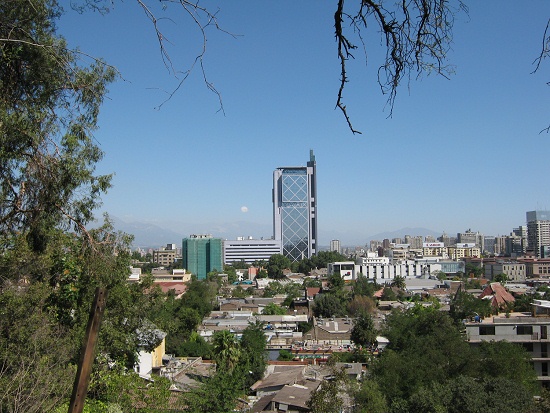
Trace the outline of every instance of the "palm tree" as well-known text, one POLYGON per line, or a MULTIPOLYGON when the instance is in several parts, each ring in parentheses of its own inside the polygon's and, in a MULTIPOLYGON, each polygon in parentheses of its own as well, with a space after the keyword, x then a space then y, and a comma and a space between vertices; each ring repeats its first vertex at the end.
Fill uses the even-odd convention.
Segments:
POLYGON ((393 280, 391 284, 392 287, 396 287, 400 289, 404 289, 406 286, 405 278, 402 276, 396 276, 393 280))
POLYGON ((231 370, 236 366, 241 354, 240 347, 234 335, 229 330, 223 330, 214 332, 213 339, 214 357, 219 368, 231 370))

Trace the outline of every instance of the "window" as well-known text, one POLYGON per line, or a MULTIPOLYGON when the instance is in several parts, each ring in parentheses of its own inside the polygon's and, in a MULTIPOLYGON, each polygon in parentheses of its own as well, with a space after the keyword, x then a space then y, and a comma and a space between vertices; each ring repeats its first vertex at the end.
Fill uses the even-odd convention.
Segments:
POLYGON ((495 335, 495 326, 479 326, 479 335, 495 335))
POLYGON ((522 326, 518 325, 516 329, 517 335, 531 335, 533 332, 533 327, 531 326, 522 326))
POLYGON ((534 348, 533 343, 522 343, 523 346, 525 350, 529 352, 533 352, 534 348))

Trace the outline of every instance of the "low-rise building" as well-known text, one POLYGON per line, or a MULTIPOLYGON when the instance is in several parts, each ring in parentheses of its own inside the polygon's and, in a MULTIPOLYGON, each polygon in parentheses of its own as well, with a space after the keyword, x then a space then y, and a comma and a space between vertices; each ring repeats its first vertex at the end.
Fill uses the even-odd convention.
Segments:
POLYGON ((166 246, 161 248, 157 250, 153 250, 152 257, 152 261, 162 266, 168 267, 177 260, 181 260, 181 254, 177 249, 175 244, 167 244, 166 246))
POLYGON ((524 282, 526 279, 526 267, 525 263, 520 262, 513 260, 504 260, 498 259, 494 262, 486 262, 484 266, 485 274, 486 279, 493 280, 496 275, 503 274, 507 275, 507 281, 518 282, 524 282))

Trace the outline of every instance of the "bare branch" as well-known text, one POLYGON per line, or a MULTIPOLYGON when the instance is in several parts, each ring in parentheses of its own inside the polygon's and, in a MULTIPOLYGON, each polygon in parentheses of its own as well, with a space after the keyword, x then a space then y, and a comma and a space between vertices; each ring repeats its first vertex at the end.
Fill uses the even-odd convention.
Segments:
POLYGON ((383 94, 388 94, 387 104, 390 109, 391 118, 398 87, 404 79, 410 78, 412 72, 416 72, 417 79, 425 72, 434 72, 448 79, 454 69, 446 64, 447 53, 452 41, 452 29, 455 14, 461 11, 468 12, 461 0, 456 0, 458 8, 452 8, 446 0, 403 0, 393 9, 386 8, 382 0, 362 0, 356 13, 352 15, 345 12, 345 0, 339 0, 335 17, 335 25, 338 53, 341 69, 337 106, 341 109, 352 132, 359 133, 352 126, 343 101, 343 90, 347 81, 347 72, 346 61, 353 55, 349 52, 357 47, 350 39, 343 27, 343 22, 348 19, 353 34, 359 38, 365 52, 365 60, 367 64, 367 52, 361 31, 368 29, 368 22, 373 20, 382 36, 386 55, 385 62, 378 67, 378 82, 383 94))

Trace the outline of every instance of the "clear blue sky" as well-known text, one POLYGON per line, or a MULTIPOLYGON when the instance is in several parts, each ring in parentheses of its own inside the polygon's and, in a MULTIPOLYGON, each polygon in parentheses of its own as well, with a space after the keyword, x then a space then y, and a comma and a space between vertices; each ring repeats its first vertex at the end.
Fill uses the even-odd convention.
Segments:
MULTIPOLYGON (((550 208, 549 174, 550 134, 538 132, 550 124, 550 60, 544 63, 539 73, 531 74, 550 12, 550 2, 542 0, 522 2, 468 0, 469 14, 456 17, 453 46, 448 60, 457 67, 450 81, 431 74, 400 88, 391 119, 375 78, 381 55, 376 51, 379 35, 372 31, 367 39, 372 48, 367 69, 359 51, 349 69, 349 83, 344 95, 354 126, 364 134, 353 136, 335 105, 340 70, 334 37, 333 18, 336 1, 211 1, 200 3, 218 11, 219 24, 237 38, 210 29, 204 65, 209 79, 221 93, 226 114, 219 112, 217 97, 206 88, 197 69, 174 97, 157 109, 178 81, 164 68, 153 28, 135 1, 116 2, 108 16, 90 12, 80 15, 68 9, 58 27, 70 44, 117 67, 124 78, 111 86, 109 97, 103 107, 97 139, 106 154, 98 169, 103 173, 115 172, 114 186, 104 198, 104 210, 125 221, 150 222, 180 232, 183 237, 201 231, 228 238, 240 235, 271 236, 272 214, 271 191, 273 170, 278 166, 305 165, 311 148, 316 154, 318 179, 318 220, 321 245, 337 237, 346 245, 360 242, 371 235, 404 227, 421 227, 452 234, 469 228, 490 235, 502 235, 525 223, 525 211, 550 208)), ((196 29, 176 5, 170 5, 167 11, 172 19, 160 21, 171 44, 169 51, 177 68, 187 68, 202 45, 196 29)))

